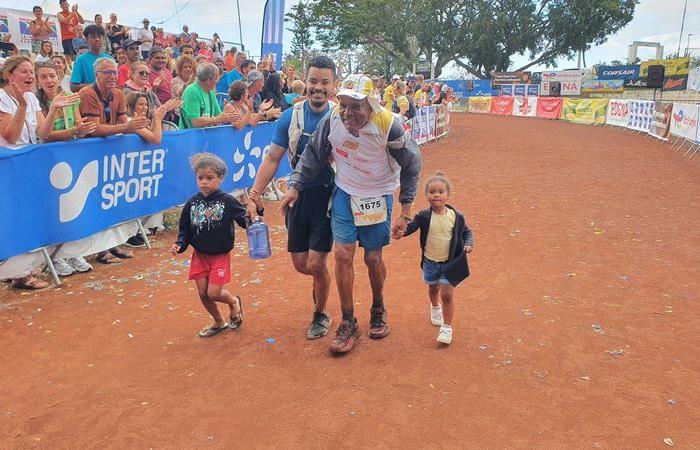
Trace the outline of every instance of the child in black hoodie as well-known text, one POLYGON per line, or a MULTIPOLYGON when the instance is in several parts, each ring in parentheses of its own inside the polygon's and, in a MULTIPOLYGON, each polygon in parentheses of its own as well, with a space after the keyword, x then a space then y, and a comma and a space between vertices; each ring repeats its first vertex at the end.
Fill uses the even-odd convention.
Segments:
POLYGON ((230 253, 234 245, 234 221, 242 227, 247 229, 246 210, 241 203, 232 196, 219 189, 227 170, 225 162, 216 155, 209 153, 203 153, 192 156, 191 162, 200 192, 189 199, 182 210, 177 241, 172 245, 170 250, 173 255, 184 252, 190 244, 194 248, 190 266, 189 280, 195 280, 201 302, 215 321, 198 332, 198 337, 210 337, 227 328, 238 329, 242 323, 243 318, 241 298, 223 289, 224 285, 230 281, 231 275, 230 253), (216 302, 228 304, 230 312, 230 322, 226 322, 219 311, 216 302))
POLYGON ((399 239, 420 230, 420 244, 422 253, 421 264, 424 282, 428 285, 431 305, 431 324, 441 327, 437 339, 439 343, 450 344, 452 340, 452 321, 454 314, 454 304, 453 299, 454 287, 469 276, 469 272, 466 254, 471 252, 474 244, 473 235, 462 213, 447 203, 451 189, 451 183, 442 172, 437 172, 426 181, 426 197, 431 207, 416 214, 403 235, 398 234, 393 237, 399 239))

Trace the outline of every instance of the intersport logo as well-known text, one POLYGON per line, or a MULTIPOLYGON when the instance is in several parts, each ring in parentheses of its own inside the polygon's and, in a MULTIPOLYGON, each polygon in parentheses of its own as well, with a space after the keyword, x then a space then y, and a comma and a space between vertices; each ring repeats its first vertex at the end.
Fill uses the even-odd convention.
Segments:
POLYGON ((163 176, 166 152, 162 149, 129 152, 102 157, 102 160, 93 160, 84 165, 75 180, 73 169, 67 162, 59 162, 52 167, 49 176, 51 185, 60 192, 59 199, 59 221, 63 223, 72 221, 79 217, 85 208, 89 196, 92 191, 99 187, 101 201, 100 206, 102 210, 109 210, 124 202, 129 203, 157 197, 159 192, 159 183, 163 176))

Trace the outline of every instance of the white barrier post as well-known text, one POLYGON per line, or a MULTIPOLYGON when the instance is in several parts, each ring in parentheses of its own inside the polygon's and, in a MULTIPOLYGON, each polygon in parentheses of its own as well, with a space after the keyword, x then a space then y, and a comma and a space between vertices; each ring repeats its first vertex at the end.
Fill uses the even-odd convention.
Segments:
POLYGON ((144 238, 145 243, 148 250, 152 249, 150 242, 143 226, 143 224, 140 218, 136 220, 137 224, 140 231, 140 232, 144 238))

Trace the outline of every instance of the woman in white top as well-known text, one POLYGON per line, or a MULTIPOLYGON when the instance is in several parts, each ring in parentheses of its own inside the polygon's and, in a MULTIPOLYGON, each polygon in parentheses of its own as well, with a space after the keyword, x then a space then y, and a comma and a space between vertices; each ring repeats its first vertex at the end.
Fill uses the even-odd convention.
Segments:
POLYGON ((36 58, 35 62, 42 62, 49 61, 54 55, 53 48, 51 42, 47 40, 41 42, 40 51, 36 58))
MULTIPOLYGON (((16 55, 7 59, 3 67, 4 74, 7 84, 0 92, 0 147, 7 147, 15 150, 25 145, 38 143, 38 139, 46 139, 51 133, 57 110, 76 104, 79 100, 79 95, 62 96, 54 99, 45 117, 38 100, 32 91, 35 85, 34 68, 29 57, 22 55, 16 55)), ((47 287, 49 283, 36 279, 29 270, 24 276, 13 280, 13 287, 29 289, 41 289, 47 287)))
POLYGON ((50 59, 53 65, 56 70, 58 76, 59 82, 63 92, 67 93, 71 93, 70 84, 70 69, 64 56, 62 55, 55 55, 50 59))

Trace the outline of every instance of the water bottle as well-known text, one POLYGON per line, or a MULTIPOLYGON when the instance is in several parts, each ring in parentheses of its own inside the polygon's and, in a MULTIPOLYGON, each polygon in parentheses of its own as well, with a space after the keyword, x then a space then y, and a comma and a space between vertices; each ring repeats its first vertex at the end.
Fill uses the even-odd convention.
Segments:
POLYGON ((269 230, 268 225, 263 222, 261 217, 258 216, 253 223, 248 226, 247 232, 249 251, 249 255, 251 259, 264 259, 271 256, 271 250, 269 238, 269 230))

